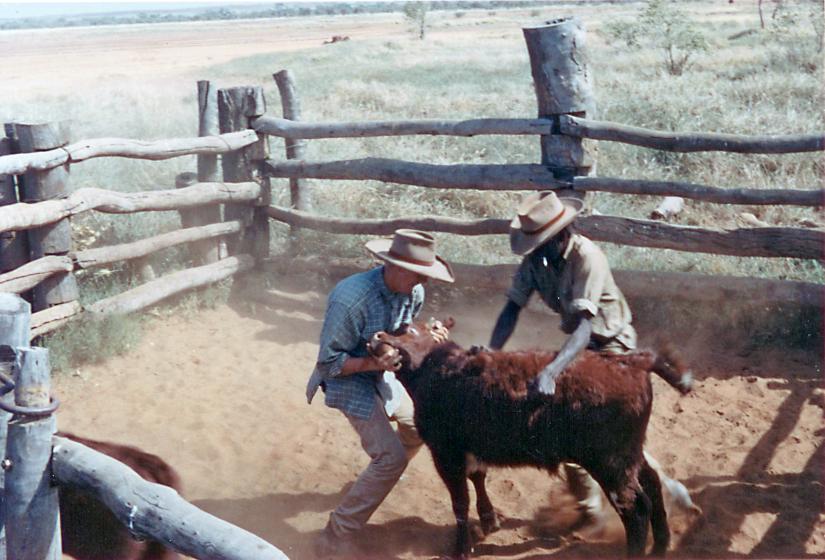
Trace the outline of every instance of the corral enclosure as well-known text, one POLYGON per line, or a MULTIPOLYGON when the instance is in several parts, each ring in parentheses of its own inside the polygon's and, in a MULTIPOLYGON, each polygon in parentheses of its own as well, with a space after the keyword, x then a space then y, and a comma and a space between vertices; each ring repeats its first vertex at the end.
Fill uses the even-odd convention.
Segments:
MULTIPOLYGON (((688 555, 718 554, 732 551, 734 553, 763 553, 768 555, 797 555, 816 552, 821 543, 816 536, 818 528, 822 528, 821 513, 816 504, 822 503, 809 499, 817 495, 816 474, 821 455, 815 451, 821 440, 821 433, 817 433, 817 411, 821 407, 821 397, 811 380, 816 380, 819 373, 818 356, 798 351, 783 351, 783 361, 772 364, 768 350, 745 344, 738 348, 736 357, 707 354, 696 361, 703 363, 708 388, 714 387, 716 390, 707 392, 703 402, 702 395, 695 395, 690 402, 698 408, 685 411, 689 407, 683 403, 673 402, 664 396, 664 402, 680 413, 660 415, 663 419, 658 424, 655 419, 651 434, 651 447, 665 457, 666 466, 674 469, 675 474, 681 478, 692 477, 687 484, 693 491, 706 492, 708 498, 721 499, 717 494, 726 492, 705 478, 711 475, 706 471, 697 474, 695 464, 679 453, 670 458, 665 443, 670 438, 661 431, 665 426, 678 424, 687 440, 693 432, 709 434, 708 439, 717 438, 714 442, 719 445, 718 457, 713 455, 713 460, 701 450, 693 449, 697 455, 703 455, 704 466, 732 472, 722 476, 722 484, 730 494, 755 490, 762 486, 777 491, 777 485, 783 485, 789 494, 782 505, 777 506, 761 501, 757 491, 754 503, 732 513, 723 507, 714 514, 720 533, 703 531, 699 526, 687 526, 688 538, 681 550, 688 555), (688 422, 687 427, 680 426, 686 417, 701 416, 707 411, 702 407, 716 401, 719 394, 738 393, 743 386, 753 399, 737 400, 738 414, 701 426, 688 422), (747 448, 749 438, 764 432, 763 443, 751 447, 738 468, 731 468, 738 460, 730 457, 746 451, 721 451, 730 446, 729 436, 738 439, 738 448, 747 448), (774 453, 787 439, 800 445, 789 451, 779 465, 768 466, 774 453), (743 379, 734 378, 734 383, 742 383, 735 390, 729 386, 719 388, 714 379, 730 380, 732 372, 750 369, 753 373, 743 379), (759 419, 750 418, 760 408, 781 411, 759 419), (793 479, 773 476, 786 470, 797 473, 793 479), (789 540, 793 542, 782 544, 786 536, 778 537, 778 534, 787 535, 789 526, 795 527, 789 540), (715 432, 715 428, 725 426, 728 431, 723 437, 723 431, 715 432), (793 372, 786 371, 784 364, 790 362, 793 372), (773 400, 788 393, 788 398, 783 401, 773 400), (743 430, 742 434, 731 428, 737 426, 743 430), (781 379, 779 387, 773 377, 781 379), (792 429, 795 418, 800 422, 792 429), (747 485, 739 487, 742 478, 747 485), (802 377, 802 380, 793 381, 794 377, 802 377), (710 392, 717 394, 711 399, 710 392)), ((248 525, 253 510, 264 517, 271 511, 281 512, 284 521, 275 523, 276 529, 264 525, 254 527, 255 531, 282 547, 287 541, 297 552, 296 558, 305 553, 305 545, 313 529, 320 528, 327 509, 333 507, 338 487, 353 477, 349 468, 357 473, 360 450, 351 446, 347 453, 353 452, 347 469, 337 470, 338 477, 333 481, 324 481, 324 489, 317 496, 308 491, 301 495, 291 491, 306 485, 288 473, 279 481, 269 481, 273 488, 277 487, 283 496, 276 496, 272 500, 258 499, 267 495, 266 485, 244 489, 242 481, 249 473, 247 462, 256 464, 255 469, 272 462, 281 465, 298 455, 305 455, 304 470, 317 466, 323 468, 326 462, 337 456, 335 447, 321 449, 311 441, 326 438, 347 438, 346 426, 334 415, 325 414, 330 411, 311 409, 300 405, 300 387, 312 360, 312 348, 319 327, 319 302, 328 286, 317 288, 317 291, 305 289, 308 283, 291 284, 295 279, 281 278, 273 283, 276 299, 256 306, 238 299, 230 308, 206 313, 204 317, 209 317, 210 313, 219 314, 204 321, 203 317, 197 319, 198 324, 206 325, 209 331, 217 340, 230 340, 229 332, 217 329, 215 324, 227 325, 234 310, 241 317, 248 315, 249 322, 240 320, 237 325, 243 332, 236 333, 240 348, 248 338, 260 341, 261 354, 268 357, 260 361, 279 365, 261 367, 255 363, 239 366, 238 363, 225 362, 215 355, 205 361, 211 364, 224 363, 223 369, 255 371, 262 377, 251 376, 244 382, 255 383, 279 381, 286 386, 273 385, 258 404, 261 409, 270 401, 265 397, 287 390, 290 394, 298 392, 296 400, 289 397, 275 417, 267 424, 281 427, 287 432, 295 421, 303 418, 323 418, 324 426, 313 435, 311 426, 305 433, 281 434, 281 438, 274 437, 274 433, 262 438, 266 448, 257 452, 266 453, 265 459, 258 457, 250 449, 239 447, 233 451, 233 459, 220 452, 222 445, 210 446, 209 438, 199 439, 198 436, 186 435, 186 430, 166 444, 160 444, 167 448, 162 454, 175 464, 188 462, 176 444, 193 437, 202 445, 191 451, 199 458, 192 465, 205 461, 201 467, 216 468, 214 462, 222 463, 218 468, 227 470, 219 477, 223 482, 223 490, 217 493, 227 499, 211 496, 198 484, 192 498, 206 500, 207 509, 230 516, 248 525), (319 511, 310 514, 308 509, 316 504, 319 511), (296 328, 292 321, 297 319, 304 327, 296 328), (275 356, 263 353, 266 346, 275 356), (246 472, 247 475, 235 476, 233 472, 246 472), (286 363, 277 361, 286 355, 286 363), (239 496, 248 496, 250 499, 246 502, 239 496), (292 336, 284 338, 286 332, 292 332, 292 336)), ((470 19, 471 14, 447 20, 444 15, 438 15, 442 19, 435 23, 426 45, 408 40, 399 17, 369 16, 378 20, 379 31, 365 31, 361 47, 356 39, 347 44, 308 48, 289 59, 280 57, 285 55, 265 55, 248 62, 248 69, 275 64, 256 73, 246 73, 236 60, 227 66, 229 74, 226 85, 255 84, 269 84, 269 75, 282 67, 288 67, 297 76, 305 119, 359 120, 402 116, 411 118, 470 118, 480 116, 476 106, 465 109, 465 113, 452 107, 446 108, 442 104, 449 99, 463 99, 460 90, 453 89, 462 87, 462 72, 457 71, 463 61, 469 61, 474 57, 466 55, 462 58, 455 51, 451 53, 451 59, 438 62, 448 68, 451 78, 446 92, 437 93, 439 84, 429 83, 426 89, 433 92, 433 99, 422 107, 417 96, 403 93, 408 84, 392 85, 392 77, 397 75, 391 72, 384 78, 361 79, 361 74, 342 75, 339 61, 350 59, 357 63, 361 56, 366 57, 358 48, 364 49, 372 54, 378 50, 389 57, 396 52, 394 61, 400 63, 406 57, 419 63, 408 63, 407 73, 425 81, 427 73, 436 70, 420 61, 443 51, 450 51, 454 40, 466 39, 466 45, 490 43, 496 46, 509 45, 511 58, 491 56, 482 74, 492 76, 500 72, 511 72, 511 79, 502 85, 521 86, 521 93, 513 92, 512 101, 506 89, 497 88, 494 94, 486 92, 493 107, 483 114, 491 116, 510 116, 515 118, 530 118, 535 112, 526 58, 516 53, 516 45, 523 50, 519 27, 530 19, 530 13, 520 13, 513 22, 500 13, 472 14, 476 20, 470 19), (319 67, 329 75, 339 75, 340 78, 332 84, 342 92, 339 97, 322 101, 324 95, 316 93, 315 89, 306 92, 302 77, 304 71, 309 75, 319 67), (386 29, 394 30, 390 39, 369 39, 370 33, 385 33, 386 29), (508 63, 520 60, 522 65, 516 70, 508 63), (501 104, 513 103, 506 112, 500 109, 501 104), (342 113, 341 106, 352 112, 349 114, 342 113), (409 106, 417 109, 413 112, 408 110, 409 106), (330 65, 337 69, 333 72, 330 65), (421 74, 415 75, 417 69, 421 74)), ((439 213, 462 215, 463 206, 468 206, 467 215, 507 216, 516 198, 507 196, 488 197, 473 193, 461 198, 456 208, 456 200, 434 197, 423 189, 399 188, 397 185, 376 184, 364 190, 363 185, 335 185, 336 191, 344 191, 340 197, 329 198, 325 194, 331 185, 319 184, 312 187, 312 202, 324 214, 332 215, 352 214, 365 217, 361 210, 369 200, 375 216, 386 216, 388 213, 404 215, 408 213, 423 214, 422 208, 439 210, 439 213), (404 199, 409 206, 393 206, 395 200, 404 199), (373 203, 378 198, 392 213, 373 203)), ((385 153, 397 157, 400 153, 410 159, 428 162, 476 160, 479 157, 483 161, 519 162, 522 156, 524 163, 538 160, 536 141, 516 141, 516 155, 499 140, 432 139, 403 138, 397 142, 371 138, 353 142, 344 141, 310 141, 307 147, 319 158, 344 158, 358 155, 379 155, 385 153)), ((136 122, 109 128, 109 124, 89 113, 88 120, 80 126, 90 126, 86 131, 75 132, 75 137, 126 136, 151 140, 152 138, 190 136, 194 134, 190 123, 195 123, 193 78, 213 78, 214 68, 196 70, 184 77, 182 73, 174 78, 155 75, 146 79, 162 80, 169 87, 177 81, 182 86, 172 97, 186 97, 179 109, 188 108, 188 114, 176 113, 168 100, 153 92, 147 114, 133 109, 142 106, 143 101, 135 103, 131 92, 121 92, 114 96, 106 96, 107 102, 95 104, 98 108, 110 102, 113 114, 129 114, 136 122), (168 108, 170 117, 152 126, 172 127, 149 131, 137 129, 147 120, 150 113, 166 114, 168 108), (126 134, 135 125, 135 134, 126 134), (105 130, 91 128, 105 126, 105 130)), ((193 170, 193 165, 177 159, 167 164, 156 164, 151 166, 129 162, 109 168, 91 160, 72 170, 72 185, 74 188, 87 185, 112 188, 113 190, 130 190, 118 188, 125 178, 138 177, 135 185, 143 184, 149 179, 159 185, 159 188, 170 188, 178 171, 193 170)), ((206 425, 205 419, 213 415, 198 405, 179 406, 177 399, 186 400, 182 393, 199 394, 204 379, 201 375, 215 375, 215 381, 224 376, 221 372, 207 366, 197 352, 194 355, 185 355, 194 365, 186 368, 179 354, 173 360, 179 373, 189 372, 198 388, 188 386, 182 377, 177 377, 161 362, 153 370, 155 374, 178 385, 164 385, 171 400, 167 406, 179 409, 180 416, 185 417, 193 435, 212 429, 219 432, 223 429, 237 430, 222 423, 206 425)), ((517 501, 515 494, 534 492, 526 489, 538 484, 547 484, 546 481, 519 478, 524 475, 503 474, 501 482, 506 488, 498 488, 507 501, 501 506, 505 514, 520 516, 512 526, 530 544, 524 546, 525 552, 538 545, 536 551, 560 548, 576 552, 577 545, 560 540, 551 532, 536 537, 533 533, 540 525, 531 515, 522 512, 525 508, 533 512, 546 500, 517 501), (511 484, 516 488, 515 494, 508 494, 506 487, 511 484)), ((82 428, 86 422, 88 430, 97 430, 94 434, 118 439, 135 438, 145 446, 155 445, 158 437, 143 432, 152 422, 165 423, 160 409, 164 408, 155 395, 155 390, 140 384, 145 398, 138 399, 137 395, 131 394, 121 396, 136 406, 144 406, 147 401, 157 402, 158 406, 141 413, 149 415, 141 422, 136 421, 135 416, 124 418, 128 425, 122 425, 108 415, 108 422, 103 422, 111 431, 103 431, 92 426, 90 415, 78 409, 75 417, 67 403, 66 421, 82 428), (139 427, 140 434, 130 430, 139 427), (159 414, 152 420, 152 411, 159 414)), ((777 187, 777 176, 783 185, 796 188, 815 187, 817 156, 774 156, 777 160, 766 165, 768 168, 780 162, 772 177, 759 179, 765 182, 766 187, 777 187), (794 162, 792 166, 784 162, 794 162)), ((398 551, 392 551, 402 556, 430 555, 438 552, 438 544, 433 549, 418 550, 413 546, 418 537, 405 531, 393 532, 393 515, 400 515, 400 511, 388 504, 386 517, 379 516, 375 521, 377 534, 376 554, 397 546, 398 551)), ((506 262, 508 258, 502 249, 507 241, 501 239, 479 243, 479 238, 452 239, 452 236, 442 236, 452 258, 462 261, 473 260, 477 252, 483 256, 479 260, 488 262, 506 262)), ((446 530, 431 525, 430 511, 443 501, 443 493, 436 483, 428 487, 427 476, 433 476, 423 458, 417 459, 418 487, 429 488, 425 493, 431 502, 414 515, 422 517, 424 525, 417 528, 440 536, 442 541, 446 540, 446 530)), ((822 130, 821 115, 814 114, 811 122, 802 119, 788 123, 786 119, 779 128, 774 120, 761 129, 750 123, 747 128, 732 130, 731 128, 719 127, 719 132, 766 133, 780 134, 822 130)), ((111 390, 118 385, 108 385, 118 378, 123 383, 123 376, 113 372, 104 376, 101 370, 84 368, 77 372, 76 378, 70 378, 65 388, 68 393, 83 387, 83 390, 94 390, 93 385, 111 390), (90 386, 88 379, 96 379, 90 386)), ((472 320, 477 327, 472 332, 462 332, 461 327, 456 331, 457 336, 465 336, 468 343, 484 342, 497 310, 495 302, 472 320)), ((115 225, 115 239, 126 240, 162 230, 168 226, 165 222, 127 222, 128 226, 115 225)), ((345 33, 358 40, 358 35, 352 29, 366 24, 355 17, 344 23, 330 19, 328 22, 321 22, 319 38, 345 33)), ((78 97, 66 95, 63 107, 50 93, 29 103, 38 111, 76 108, 78 97)), ((799 219, 816 219, 817 215, 772 214, 773 209, 759 217, 777 225, 794 224, 799 219)), ((651 264, 649 269, 680 269, 680 264, 660 258, 661 252, 644 250, 651 255, 646 261, 642 252, 641 262, 651 264)), ((675 161, 675 167, 652 161, 649 177, 662 178, 657 172, 664 169, 679 176, 680 155, 675 161)), ((808 269, 794 272, 806 280, 817 279, 816 261, 801 261, 808 269)), ((152 324, 157 333, 166 333, 162 339, 155 338, 155 333, 149 335, 149 341, 158 344, 160 340, 165 347, 172 334, 163 324, 152 324)), ((709 11, 705 16, 712 20, 711 15, 737 20, 746 15, 727 7, 717 13, 709 11)), ((695 219, 700 224, 722 220, 724 215, 710 218, 701 218, 703 207, 692 208, 689 220, 695 219)), ((359 241, 339 245, 336 239, 336 254, 358 254, 359 241)), ((485 549, 492 556, 500 555, 512 537, 497 537, 498 544, 492 544, 490 549, 485 549)), ((148 28, 145 31, 155 37, 154 32, 169 38, 167 49, 175 45, 175 34, 168 29, 157 31, 148 28)), ((448 309, 461 320, 462 314, 469 316, 469 307, 474 305, 472 298, 466 304, 448 309)), ((619 268, 626 262, 624 250, 616 249, 611 255, 614 265, 619 268)), ((600 545, 585 545, 580 551, 583 554, 599 553, 602 549, 606 555, 612 550, 610 547, 599 549, 600 545)), ((142 343, 137 355, 130 359, 144 362, 146 355, 156 351, 142 343)), ((167 55, 150 65, 147 75, 162 72, 167 55)), ((715 127, 692 126, 681 123, 661 128, 717 130, 715 127)), ((521 344, 535 345, 548 343, 542 337, 521 339, 521 344)), ((302 33, 320 23, 317 20, 304 26, 290 21, 287 28, 295 24, 302 33)), ((583 15, 579 8, 565 7, 584 17, 589 30, 593 31, 586 12, 583 15)), ((449 519, 445 508, 431 519, 438 518, 440 524, 449 519)), ((608 174, 610 158, 605 165, 600 154, 600 174, 608 174)), ((43 120, 63 119, 72 111, 47 116, 43 120)), ((702 259, 681 266, 702 270, 702 259)), ((717 419, 725 417, 724 410, 711 410, 711 418, 717 419)), ((769 267, 768 276, 785 276, 787 273, 769 267)), ((227 23, 227 28, 236 32, 245 22, 227 23)), ((226 354, 232 355, 240 362, 239 351, 226 347, 226 354)), ((641 122, 638 119, 626 120, 628 123, 649 126, 657 123, 641 122)), ((536 316, 537 325, 549 320, 551 326, 553 318, 536 316)), ((414 486, 405 494, 403 490, 397 499, 410 498, 409 492, 415 492, 414 486)), ((278 97, 274 91, 266 91, 271 104, 278 97)), ((228 412, 222 416, 241 420, 245 416, 237 413, 234 417, 228 412)), ((191 325, 183 328, 189 331, 190 338, 197 339, 198 335, 192 331, 191 325)), ((126 369, 123 361, 115 361, 114 369, 126 369)), ((309 253, 316 252, 311 237, 307 245, 309 253)), ((55 58, 53 53, 39 60, 41 64, 55 58)), ((714 180, 697 180, 706 184, 720 184, 715 176, 714 180)), ((182 328, 175 318, 171 321, 173 330, 182 328)), ((629 177, 638 177, 638 168, 628 172, 629 177)), ((277 244, 284 230, 275 230, 277 244)), ((319 238, 319 247, 329 242, 328 238, 319 238)), ((643 316, 638 319, 643 323, 656 324, 643 316)), ((203 353, 209 345, 208 337, 202 343, 203 353)), ((68 403, 80 399, 79 393, 72 399, 64 397, 68 403)), ((682 164, 692 171, 686 155, 682 164)), ((246 45, 238 48, 264 48, 259 44, 254 46, 246 45)), ((650 209, 640 208, 637 211, 644 216, 650 209)), ((716 167, 722 164, 712 158, 709 162, 716 167)), ((596 91, 599 92, 600 84, 597 70, 596 91)), ((739 182, 731 182, 735 186, 752 186, 739 182)), ((650 75, 651 82, 659 79, 655 74, 650 75)), ((754 156, 757 161, 768 159, 762 156, 754 156)), ((451 299, 444 295, 445 307, 451 299)), ((36 54, 29 62, 38 63, 36 54)), ((273 153, 279 149, 273 141, 273 153)), ((410 475, 415 478, 417 471, 411 470, 410 475)), ((736 108, 726 109, 736 115, 736 108)), ((777 261, 765 259, 772 266, 777 261)), ((106 36, 106 41, 113 40, 111 35, 106 36)), ((141 58, 151 60, 151 54, 141 58)), ((767 502, 776 501, 765 496, 767 502)), ((752 160, 743 158, 743 164, 752 160)), ((554 336, 544 330, 545 336, 554 336)), ((19 113, 12 117, 18 121, 19 113)), ((698 351, 696 343, 691 348, 698 351)), ((703 5, 696 5, 697 12, 703 5)), ((88 395, 81 399, 88 402, 88 395)), ((105 418, 108 413, 100 410, 105 418)), ((261 25, 259 21, 249 25, 261 25)), ((123 83, 129 80, 121 76, 123 83)), ((181 343, 189 346, 189 340, 181 343)), ((244 43, 249 43, 247 34, 244 43)), ((32 84, 34 91, 39 86, 32 84)), ((707 508, 705 501, 699 502, 707 508)), ((695 181, 696 175, 689 175, 695 181)), ((174 259, 169 259, 171 267, 174 259)), ((489 295, 477 297, 491 298, 489 295)), ((152 38, 149 43, 156 44, 152 38)), ((228 56, 223 52, 219 56, 228 56)), ((724 157, 742 157, 742 156, 724 156, 724 157)))

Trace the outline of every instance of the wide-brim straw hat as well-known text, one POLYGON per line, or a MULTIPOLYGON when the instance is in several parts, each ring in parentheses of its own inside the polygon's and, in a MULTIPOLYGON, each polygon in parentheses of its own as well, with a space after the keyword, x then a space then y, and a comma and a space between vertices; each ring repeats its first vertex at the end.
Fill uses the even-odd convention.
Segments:
POLYGON ((539 247, 573 222, 582 209, 583 204, 581 200, 573 198, 560 198, 552 191, 532 193, 524 198, 518 208, 516 217, 510 223, 510 243, 512 251, 519 255, 525 255, 539 247))
POLYGON ((375 239, 366 243, 366 248, 379 259, 403 268, 426 276, 435 279, 450 283, 454 282, 454 276, 449 264, 436 254, 434 237, 428 233, 421 231, 409 229, 398 229, 392 239, 375 239))

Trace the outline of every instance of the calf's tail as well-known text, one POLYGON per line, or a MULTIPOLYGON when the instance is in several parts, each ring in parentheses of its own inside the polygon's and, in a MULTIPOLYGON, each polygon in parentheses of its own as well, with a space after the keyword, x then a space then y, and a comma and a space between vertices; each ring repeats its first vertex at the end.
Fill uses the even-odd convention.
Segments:
POLYGON ((687 394, 692 390, 693 378, 692 372, 686 368, 683 361, 672 346, 666 345, 660 348, 650 370, 657 374, 669 384, 683 394, 687 394))

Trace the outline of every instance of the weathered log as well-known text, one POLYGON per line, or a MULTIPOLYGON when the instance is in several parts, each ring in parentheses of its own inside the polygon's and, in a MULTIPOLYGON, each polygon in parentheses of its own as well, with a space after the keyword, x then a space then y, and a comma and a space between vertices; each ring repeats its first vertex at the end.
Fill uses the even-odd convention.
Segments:
POLYGON ((444 165, 427 164, 382 158, 363 158, 363 159, 322 162, 267 160, 267 173, 273 177, 299 177, 323 179, 358 180, 373 180, 426 187, 487 190, 530 190, 563 188, 571 183, 557 180, 545 166, 536 164, 498 165, 478 164, 444 165))
POLYGON ((100 300, 87 307, 86 311, 100 318, 109 315, 116 315, 129 313, 152 306, 166 298, 193 289, 208 285, 230 277, 237 273, 247 271, 253 267, 254 261, 250 255, 241 254, 236 256, 227 258, 212 264, 183 270, 167 275, 114 296, 100 300))
MULTIPOLYGON (((290 122, 301 120, 301 107, 297 94, 293 77, 290 71, 285 69, 272 75, 277 85, 280 95, 283 117, 290 122)), ((289 179, 290 207, 304 212, 309 209, 307 185, 305 179, 294 177, 289 179)), ((305 160, 306 146, 306 141, 302 139, 288 136, 284 141, 287 160, 305 160)), ((300 244, 299 229, 295 226, 290 226, 290 232, 288 238, 289 251, 297 254, 300 244)))
MULTIPOLYGON (((0 293, 0 372, 11 378, 13 374, 12 368, 16 361, 14 353, 8 350, 15 348, 28 346, 30 335, 31 307, 29 303, 15 294, 0 293)), ((7 547, 6 522, 5 471, 0 468, 0 560, 5 560, 7 547)), ((6 450, 7 445, 8 421, 11 415, 7 411, 0 410, 0 449, 6 450)), ((4 403, 13 404, 14 397, 11 392, 0 396, 4 403)))
POLYGON ((172 488, 146 481, 131 469, 114 459, 68 439, 54 436, 53 471, 59 484, 72 486, 90 494, 105 504, 124 525, 137 535, 154 540, 191 557, 218 560, 286 560, 287 556, 277 548, 256 536, 199 509, 186 501, 172 488))
POLYGON ((281 207, 271 206, 266 209, 270 218, 292 225, 330 233, 346 234, 391 235, 396 229, 407 228, 467 235, 499 234, 505 231, 510 221, 496 218, 468 219, 461 219, 446 217, 424 216, 406 216, 402 218, 386 219, 338 218, 324 217, 281 207))
MULTIPOLYGON (((437 188, 492 190, 523 190, 562 189, 570 186, 570 182, 557 180, 545 166, 535 164, 469 165, 433 165, 382 158, 366 158, 362 159, 325 162, 267 160, 267 172, 274 177, 301 177, 338 180, 373 180, 437 188)), ((672 182, 576 176, 572 178, 573 188, 578 191, 601 191, 622 194, 633 194, 657 196, 675 196, 717 203, 757 205, 771 205, 782 204, 806 206, 820 206, 825 204, 825 188, 807 190, 724 188, 707 186, 683 182, 672 182)))
POLYGON ((258 137, 253 131, 245 130, 232 133, 198 138, 185 138, 145 141, 117 138, 101 138, 80 141, 66 146, 46 151, 8 155, 0 155, 0 174, 18 175, 31 171, 42 171, 56 168, 65 164, 78 162, 97 157, 121 157, 152 160, 163 160, 187 155, 204 154, 223 154, 244 148, 258 141, 258 137))
POLYGON ((0 174, 20 175, 32 170, 45 170, 52 169, 65 164, 69 161, 69 155, 64 149, 60 148, 42 152, 38 152, 0 156, 0 174))
POLYGON ((31 339, 48 333, 81 316, 83 309, 79 301, 72 301, 62 304, 56 305, 32 314, 31 323, 31 339))
POLYGON ((145 141, 117 138, 104 138, 88 140, 71 144, 64 149, 69 153, 71 162, 78 162, 97 157, 120 157, 153 160, 163 160, 187 155, 200 154, 222 154, 241 149, 259 140, 253 131, 246 130, 217 136, 210 136, 194 138, 178 138, 153 141, 145 141))
MULTIPOLYGON (((592 215, 578 218, 574 225, 577 230, 594 240, 634 246, 742 256, 781 257, 812 259, 822 259, 825 246, 825 229, 777 227, 718 230, 665 224, 654 221, 592 215)), ((388 235, 399 224, 413 228, 439 232, 460 233, 466 235, 509 234, 510 219, 461 220, 429 216, 412 219, 382 220, 340 219, 315 216, 280 207, 270 207, 270 216, 287 224, 296 223, 304 227, 335 233, 352 233, 376 235, 388 235)))
POLYGON ((254 182, 232 184, 222 183, 200 183, 184 189, 159 190, 130 193, 122 193, 96 188, 81 188, 65 199, 46 201, 33 204, 20 203, 0 208, 0 232, 30 229, 55 222, 65 217, 74 215, 93 209, 107 213, 131 213, 145 211, 169 211, 206 204, 225 202, 255 201, 260 196, 260 186, 254 182))
POLYGON ((651 219, 664 220, 674 217, 680 213, 684 206, 684 200, 682 197, 668 196, 663 199, 660 203, 651 213, 650 217, 651 219))
MULTIPOLYGON (((65 165, 42 171, 27 171, 19 195, 22 202, 30 203, 63 198, 68 194, 69 165, 65 165)), ((32 261, 47 256, 64 256, 72 250, 72 238, 70 221, 68 216, 58 221, 28 231, 29 256, 32 261)), ((21 151, 48 150, 62 147, 68 142, 70 131, 67 123, 19 124, 14 125, 17 141, 21 151)), ((72 271, 64 271, 49 276, 35 286, 32 299, 33 311, 39 311, 52 306, 79 299, 79 291, 72 271)))
POLYGON ((70 121, 65 120, 63 121, 40 123, 16 123, 16 136, 20 152, 34 152, 51 150, 55 148, 64 146, 69 143, 71 136, 71 132, 70 121))
POLYGON ((568 115, 560 118, 560 129, 563 134, 583 138, 620 142, 644 147, 677 152, 720 151, 753 154, 776 154, 821 151, 825 150, 825 133, 770 136, 742 135, 715 133, 697 133, 665 132, 568 115))
MULTIPOLYGON (((114 262, 144 257, 160 250, 184 243, 207 239, 239 232, 242 224, 238 221, 217 223, 198 227, 177 230, 133 242, 105 247, 93 248, 75 253, 75 263, 81 268, 90 268, 107 264, 114 262)), ((2 278, 0 275, 0 291, 3 287, 2 278)))
POLYGON ((619 194, 633 194, 659 196, 675 196, 715 203, 753 205, 776 205, 821 206, 825 205, 825 189, 754 189, 727 187, 721 188, 682 182, 673 182, 595 177, 577 177, 572 180, 575 190, 609 192, 619 194))
MULTIPOLYGON (((561 116, 572 113, 591 118, 595 116, 595 99, 592 92, 592 75, 590 71, 584 24, 578 18, 572 17, 549 21, 540 26, 524 28, 523 33, 530 59, 532 73, 537 99, 539 117, 556 121, 561 116)), ((594 172, 596 147, 594 143, 584 142, 579 138, 555 134, 546 134, 541 136, 542 163, 548 166, 557 178, 566 180, 575 175, 588 175, 594 172)), ((563 193, 578 198, 584 198, 583 193, 563 193)))
MULTIPOLYGON (((26 232, 1 232, 0 237, 0 273, 7 272, 18 268, 28 262, 29 257, 26 232)), ((19 202, 14 175, 0 174, 0 206, 5 206, 19 202)), ((0 157, 13 153, 16 148, 13 137, 0 138, 0 157)), ((12 123, 5 126, 8 134, 14 135, 14 129, 12 123)))
MULTIPOLYGON (((218 135, 217 89, 208 80, 197 81, 198 105, 198 137, 205 137, 218 135)), ((197 177, 199 182, 219 182, 221 178, 219 172, 217 154, 198 154, 197 159, 197 177)), ((253 142, 257 140, 257 134, 254 139, 250 138, 253 142)))
MULTIPOLYGON (((199 136, 210 136, 219 134, 217 97, 217 90, 211 82, 204 80, 197 82, 198 96, 199 136)), ((219 182, 222 178, 217 155, 211 154, 198 154, 197 159, 197 182, 219 182)), ((202 264, 214 262, 226 256, 226 239, 219 238, 214 245, 205 243, 196 250, 199 259, 202 264)), ((203 225, 222 221, 222 205, 216 204, 200 207, 196 221, 190 225, 203 225)), ((185 218, 181 214, 182 222, 185 218)), ((185 223, 183 227, 188 227, 185 223)))
POLYGON ((686 226, 668 225, 653 221, 604 216, 589 216, 576 221, 575 228, 591 239, 627 245, 695 252, 742 256, 774 257, 812 259, 822 259, 825 255, 825 230, 783 227, 773 227, 717 230, 686 226))
MULTIPOLYGON (((262 185, 260 196, 255 208, 234 204, 227 204, 224 209, 224 220, 240 220, 248 226, 248 232, 242 232, 240 237, 227 239, 228 254, 250 253, 258 260, 265 258, 269 252, 270 237, 265 208, 272 199, 268 182, 262 185)), ((262 87, 237 87, 218 90, 218 109, 220 130, 225 133, 249 128, 251 120, 264 114, 266 110, 262 87)), ((222 158, 223 181, 237 182, 254 180, 261 164, 268 156, 268 142, 265 136, 261 136, 258 142, 244 149, 228 154, 222 158)))
MULTIPOLYGON (((289 119, 285 122, 293 123, 301 120, 301 109, 292 74, 287 70, 283 70, 272 75, 279 90, 284 119, 289 119)), ((300 178, 290 178, 289 183, 290 187, 291 207, 305 212, 309 207, 307 199, 305 182, 300 178)), ((290 160, 304 160, 306 150, 305 142, 293 137, 286 139, 285 145, 286 157, 290 160)))
POLYGON ((68 256, 47 256, 27 263, 16 269, 0 275, 0 292, 14 293, 19 294, 31 289, 51 275, 62 272, 68 272, 73 270, 72 259, 68 256))
POLYGON ((285 114, 284 119, 265 116, 257 118, 250 123, 257 132, 286 138, 320 139, 325 138, 372 137, 383 136, 432 135, 460 136, 469 137, 479 135, 536 135, 551 134, 553 121, 546 119, 505 119, 435 120, 350 122, 322 122, 310 123, 298 122, 285 114))
MULTIPOLYGON (((9 559, 29 559, 58 560, 62 558, 60 539, 58 496, 57 488, 51 484, 50 468, 52 436, 57 429, 54 416, 36 417, 16 413, 9 423, 6 457, 12 467, 7 469, 5 481, 7 552, 9 559)), ((50 404, 50 373, 47 348, 18 348, 16 350, 19 365, 15 369, 15 404, 22 407, 45 408, 50 404)))

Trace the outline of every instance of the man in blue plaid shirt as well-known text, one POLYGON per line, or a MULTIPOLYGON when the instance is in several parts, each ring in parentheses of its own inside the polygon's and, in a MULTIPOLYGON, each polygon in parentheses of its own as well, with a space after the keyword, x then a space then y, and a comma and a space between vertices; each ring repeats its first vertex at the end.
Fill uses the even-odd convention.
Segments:
MULTIPOLYGON (((383 501, 400 478, 409 460, 423 444, 413 423, 413 402, 394 374, 401 365, 397 351, 378 357, 369 356, 366 344, 378 331, 391 332, 411 323, 420 311, 424 301, 424 286, 430 277, 447 282, 455 281, 449 265, 436 255, 434 238, 427 233, 414 230, 397 230, 392 240, 380 239, 367 242, 367 249, 386 263, 369 271, 353 275, 339 282, 329 295, 316 366, 307 386, 307 398, 310 403, 319 386, 324 389, 326 405, 342 412, 360 437, 362 446, 372 459, 340 504, 330 515, 329 522, 316 543, 316 554, 320 557, 335 555, 360 556, 350 537, 364 527, 372 514, 383 501), (397 423, 397 434, 390 424, 391 419, 397 423)), ((442 341, 448 333, 443 328, 435 334, 442 341)))

